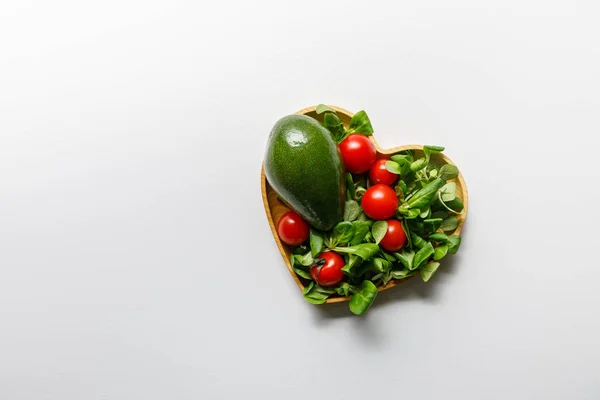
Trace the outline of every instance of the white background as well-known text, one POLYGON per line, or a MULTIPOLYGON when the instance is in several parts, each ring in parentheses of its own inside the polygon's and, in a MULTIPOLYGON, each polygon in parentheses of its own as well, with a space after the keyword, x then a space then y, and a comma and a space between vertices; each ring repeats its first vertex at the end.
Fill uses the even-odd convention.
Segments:
POLYGON ((337 1, 99 1, 3 1, 0 7, 0 398, 4 400, 187 399, 376 399, 600 399, 600 387, 598 223, 600 219, 597 152, 600 141, 600 13, 594 1, 337 1), (460 253, 447 261, 428 285, 415 280, 380 295, 366 317, 352 317, 345 304, 317 307, 305 302, 279 256, 265 218, 259 189, 259 171, 267 135, 278 117, 321 102, 369 112, 382 147, 413 143, 442 144, 464 173, 470 193, 470 210, 460 253))

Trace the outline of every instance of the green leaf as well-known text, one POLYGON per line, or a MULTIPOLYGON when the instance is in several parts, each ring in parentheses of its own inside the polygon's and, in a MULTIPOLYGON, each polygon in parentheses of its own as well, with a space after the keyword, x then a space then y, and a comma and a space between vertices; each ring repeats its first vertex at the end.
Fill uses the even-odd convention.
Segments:
POLYGON ((344 282, 334 289, 338 295, 343 296, 349 296, 352 292, 356 290, 356 288, 348 283, 344 282))
POLYGON ((413 161, 413 159, 412 155, 408 154, 395 154, 390 157, 391 159, 392 160, 398 163, 406 162, 409 166, 413 161))
POLYGON ((387 171, 392 173, 400 175, 402 172, 402 168, 401 170, 400 164, 394 161, 387 161, 385 165, 387 171))
POLYGON ((308 270, 302 269, 301 263, 297 262, 298 258, 302 259, 302 256, 298 255, 292 255, 291 258, 291 265, 295 273, 302 278, 310 280, 312 278, 308 270))
POLYGON ((348 199, 350 200, 355 199, 356 195, 355 190, 355 188, 352 175, 351 173, 346 173, 346 190, 347 190, 349 194, 348 199))
POLYGON ((388 225, 386 221, 378 221, 373 224, 373 225, 371 229, 372 235, 374 239, 376 244, 379 244, 383 238, 386 234, 387 233, 388 225))
POLYGON ((404 180, 407 186, 407 192, 405 193, 407 200, 408 200, 415 195, 417 191, 421 189, 424 185, 423 181, 417 180, 417 176, 413 175, 404 180))
POLYGON ((436 178, 438 175, 438 170, 436 169, 432 169, 429 173, 430 178, 436 178))
POLYGON ((394 189, 396 196, 398 197, 399 203, 403 203, 404 201, 404 193, 401 186, 395 186, 394 189))
POLYGON ((324 304, 329 295, 320 292, 314 287, 319 286, 312 282, 304 288, 303 293, 304 299, 313 304, 324 304))
POLYGON ((412 232, 411 235, 411 239, 414 246, 415 247, 418 249, 422 249, 427 243, 427 241, 426 241, 418 235, 416 233, 412 232))
POLYGON ((309 280, 313 279, 312 278, 311 274, 307 271, 303 270, 296 266, 294 266, 293 269, 296 274, 302 278, 309 280))
POLYGON ((440 227, 443 221, 441 218, 430 218, 432 219, 427 219, 423 220, 424 228, 428 230, 428 232, 436 232, 440 227))
POLYGON ((428 281, 433 275, 437 270, 441 263, 437 262, 431 262, 427 264, 420 270, 420 274, 424 282, 428 282, 428 281))
POLYGON ((393 254, 395 258, 399 260, 405 268, 411 270, 413 269, 413 265, 415 254, 416 253, 412 250, 408 249, 403 249, 402 252, 393 254))
POLYGON ((458 226, 458 218, 455 216, 451 216, 445 219, 444 219, 441 225, 441 229, 446 232, 455 230, 458 226))
POLYGON ((414 172, 421 170, 427 166, 428 162, 425 158, 420 158, 410 164, 410 169, 414 172))
POLYGON ((370 280, 364 280, 361 284, 357 291, 353 295, 350 300, 349 305, 350 311, 356 315, 361 315, 366 312, 371 305, 375 299, 377 295, 377 288, 370 280))
POLYGON ((295 259, 300 262, 301 265, 305 266, 309 266, 314 262, 312 254, 310 251, 303 256, 298 257, 300 258, 295 259))
POLYGON ((379 252, 379 245, 372 243, 364 243, 349 247, 337 247, 333 250, 339 253, 346 253, 360 257, 362 260, 367 261, 379 252))
POLYGON ((316 114, 321 114, 326 112, 330 112, 335 114, 336 112, 335 110, 324 104, 319 104, 316 108, 316 114))
POLYGON ((445 257, 448 252, 449 248, 449 246, 445 244, 444 244, 435 248, 433 259, 436 261, 438 261, 445 257))
MULTIPOLYGON (((411 176, 414 176, 413 172, 411 169, 411 165, 412 161, 408 161, 410 160, 406 158, 405 159, 397 158, 396 161, 392 160, 392 161, 397 163, 399 166, 401 172, 400 175, 404 178, 411 176)), ((412 159, 412 157, 409 158, 412 159)))
POLYGON ((457 167, 453 165, 449 164, 444 164, 440 169, 440 178, 446 181, 449 180, 453 179, 458 177, 459 171, 457 167))
POLYGON ((353 221, 357 219, 361 212, 361 209, 359 205, 356 201, 352 200, 347 200, 345 204, 344 213, 344 221, 353 221))
POLYGON ((404 177, 409 175, 413 173, 410 169, 410 165, 412 161, 412 157, 408 156, 400 155, 392 156, 392 160, 387 162, 385 165, 386 169, 392 173, 402 175, 400 176, 404 177), (388 163, 391 163, 389 169, 388 167, 388 163))
POLYGON ((448 237, 448 239, 449 253, 454 254, 456 254, 460 246, 461 242, 461 237, 458 235, 453 235, 448 237))
POLYGON ((419 216, 421 219, 425 219, 429 216, 431 209, 430 211, 430 207, 426 207, 428 208, 422 209, 423 211, 420 212, 419 216))
POLYGON ((353 273, 353 268, 355 264, 348 262, 341 270, 347 275, 352 275, 353 273))
POLYGON ((405 197, 408 192, 408 188, 405 182, 401 180, 400 180, 397 185, 399 187, 400 187, 405 197))
POLYGON ((391 275, 393 279, 397 279, 398 280, 407 278, 412 276, 416 274, 417 272, 418 271, 402 270, 400 271, 391 271, 391 275))
POLYGON ((370 262, 364 262, 359 258, 361 257, 354 256, 354 258, 359 261, 354 262, 356 266, 352 271, 352 276, 356 279, 358 279, 354 282, 361 283, 359 282, 363 280, 358 278, 362 277, 367 271, 374 271, 373 264, 370 262))
POLYGON ((335 247, 335 243, 333 243, 331 233, 325 233, 324 236, 324 245, 329 249, 331 249, 335 247))
MULTIPOLYGON (((436 203, 440 204, 444 209, 453 214, 460 215, 464 213, 464 209, 461 209, 461 211, 457 211, 448 206, 447 203, 444 202, 441 197, 441 194, 438 194, 438 200, 436 203)), ((453 199, 456 200, 457 198, 453 199)))
POLYGON ((430 145, 425 145, 424 147, 424 151, 428 151, 431 154, 437 154, 443 152, 445 149, 446 148, 442 146, 430 145))
POLYGON ((396 260, 394 256, 393 255, 386 252, 382 250, 381 252, 386 260, 392 263, 394 263, 396 260))
POLYGON ((407 243, 409 248, 412 248, 413 244, 412 245, 412 241, 410 229, 406 220, 402 219, 404 220, 401 220, 401 225, 407 239, 407 243))
POLYGON ((432 244, 428 242, 427 243, 427 244, 420 249, 415 255, 414 261, 413 264, 413 268, 417 268, 424 262, 432 256, 434 252, 434 248, 432 244))
POLYGON ((320 286, 318 284, 314 286, 314 290, 319 293, 327 295, 332 295, 336 293, 335 289, 333 288, 320 286))
POLYGON ((373 135, 374 131, 368 116, 364 110, 362 110, 353 115, 349 125, 349 132, 354 133, 359 133, 368 136, 373 135))
POLYGON ((384 286, 388 284, 388 283, 392 278, 391 271, 389 271, 384 274, 383 273, 382 281, 382 285, 384 286))
POLYGON ((417 208, 412 208, 408 209, 402 206, 398 208, 399 213, 406 219, 414 219, 418 217, 421 211, 417 208))
POLYGON ((353 237, 350 243, 352 247, 353 246, 357 245, 363 242, 364 239, 368 233, 371 225, 371 221, 355 221, 352 223, 355 228, 355 232, 353 237))
POLYGON ((355 194, 355 199, 359 201, 361 200, 363 196, 366 191, 367 190, 363 187, 356 187, 355 194))
POLYGON ((355 254, 361 258, 362 260, 366 261, 373 257, 373 256, 379 252, 379 247, 377 244, 369 243, 364 243, 356 246, 352 246, 357 250, 353 253, 355 254))
POLYGON ((341 142, 345 136, 346 132, 342 123, 338 116, 335 114, 329 113, 324 114, 324 126, 331 132, 334 139, 337 143, 341 142))
POLYGON ((322 252, 324 245, 324 237, 323 233, 311 227, 310 232, 310 243, 311 253, 312 257, 314 257, 320 253, 322 252))
POLYGON ((425 231, 423 222, 418 220, 419 219, 414 219, 412 220, 405 220, 409 226, 411 233, 415 233, 421 237, 425 235, 425 231))
POLYGON ((439 211, 435 211, 437 212, 432 213, 431 218, 440 218, 444 219, 448 217, 449 215, 447 211, 441 210, 439 211))
POLYGON ((430 241, 431 240, 436 242, 445 243, 443 244, 448 243, 449 239, 449 238, 446 234, 438 232, 434 233, 429 236, 430 241))
POLYGON ((355 233, 355 229, 352 223, 347 221, 345 221, 337 224, 334 229, 332 238, 333 246, 344 245, 349 243, 352 239, 355 233))
POLYGON ((443 202, 446 202, 454 200, 456 196, 456 183, 454 182, 449 182, 440 188, 439 193, 443 202))
POLYGON ((292 253, 291 259, 291 263, 292 267, 295 265, 302 265, 301 262, 303 255, 293 254, 292 253))
POLYGON ((392 263, 387 260, 382 258, 376 257, 371 260, 371 262, 374 268, 377 272, 383 273, 388 271, 391 269, 392 263))
POLYGON ((412 208, 423 208, 429 206, 434 198, 437 191, 441 188, 444 183, 444 181, 438 178, 437 178, 426 185, 412 196, 408 201, 408 205, 412 208))
POLYGON ((423 149, 425 155, 427 159, 428 160, 429 160, 431 155, 439 154, 440 153, 445 150, 445 147, 440 146, 426 145, 425 145, 423 149))
POLYGON ((445 203, 445 206, 449 207, 451 209, 455 211, 453 212, 459 212, 464 209, 464 205, 462 201, 459 197, 455 197, 454 199, 445 203))
POLYGON ((457 197, 456 197, 452 200, 446 203, 443 199, 442 201, 441 195, 438 195, 438 200, 436 203, 440 204, 444 209, 453 214, 459 215, 464 214, 465 210, 461 199, 457 197))
POLYGON ((294 249, 293 254, 298 255, 302 255, 306 254, 306 253, 309 249, 306 245, 302 245, 294 249))

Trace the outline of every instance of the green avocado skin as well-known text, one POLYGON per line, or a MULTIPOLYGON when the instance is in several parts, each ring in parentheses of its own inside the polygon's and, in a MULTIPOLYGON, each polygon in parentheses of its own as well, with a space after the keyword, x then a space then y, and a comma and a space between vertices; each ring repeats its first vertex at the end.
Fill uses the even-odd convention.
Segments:
POLYGON ((329 131, 312 118, 302 115, 289 115, 276 122, 269 136, 264 161, 264 169, 267 180, 279 197, 315 228, 326 231, 331 229, 342 220, 345 200, 345 181, 343 164, 338 148, 329 131))

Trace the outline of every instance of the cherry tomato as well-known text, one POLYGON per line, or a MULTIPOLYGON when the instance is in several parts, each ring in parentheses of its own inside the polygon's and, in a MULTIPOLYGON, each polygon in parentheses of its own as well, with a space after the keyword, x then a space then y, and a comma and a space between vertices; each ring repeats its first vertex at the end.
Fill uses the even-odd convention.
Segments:
POLYGON ((389 172, 385 166, 388 159, 379 159, 371 166, 369 174, 370 179, 373 184, 381 183, 382 184, 391 185, 395 183, 399 175, 389 172))
POLYGON ((325 264, 321 266, 315 265, 310 270, 312 278, 321 286, 332 286, 336 285, 344 278, 344 274, 342 270, 345 264, 344 259, 336 253, 332 251, 328 251, 322 253, 315 258, 325 258, 325 264))
POLYGON ((277 231, 280 238, 283 242, 289 245, 296 246, 301 244, 308 239, 309 233, 309 226, 295 211, 287 211, 281 218, 278 223, 277 231))
POLYGON ((401 222, 395 219, 391 219, 387 221, 388 228, 385 235, 379 244, 387 251, 394 252, 402 248, 405 244, 407 240, 406 235, 402 227, 401 222))
POLYGON ((351 134, 339 144, 339 147, 346 170, 352 173, 362 173, 368 170, 375 161, 376 159, 376 150, 373 144, 369 138, 360 134, 351 134))
POLYGON ((398 205, 398 199, 394 190, 390 186, 382 184, 375 184, 368 189, 364 194, 361 203, 364 213, 369 217, 375 220, 385 220, 395 215, 398 205))

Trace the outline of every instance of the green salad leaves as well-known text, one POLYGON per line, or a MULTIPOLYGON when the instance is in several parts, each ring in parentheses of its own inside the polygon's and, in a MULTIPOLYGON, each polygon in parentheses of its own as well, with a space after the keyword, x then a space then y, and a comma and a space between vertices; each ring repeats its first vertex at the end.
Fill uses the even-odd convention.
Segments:
MULTIPOLYGON (((460 249, 461 237, 453 233, 459 227, 460 217, 465 211, 455 179, 460 175, 456 165, 446 164, 441 154, 445 147, 428 145, 421 150, 408 150, 393 154, 385 164, 385 169, 397 177, 393 187, 398 199, 398 208, 395 218, 399 220, 406 238, 405 245, 396 251, 388 251, 382 246, 388 229, 388 222, 371 220, 363 211, 361 204, 362 195, 373 185, 368 174, 346 174, 346 199, 343 220, 327 233, 311 228, 308 245, 296 247, 291 258, 292 268, 305 284, 303 297, 312 304, 324 304, 328 298, 337 296, 350 297, 349 306, 351 312, 357 315, 364 314, 373 303, 380 288, 392 282, 420 275, 424 282, 428 282, 440 267, 440 261, 449 254, 454 254, 460 249), (318 257, 324 251, 333 251, 343 257, 345 264, 343 268, 344 279, 334 287, 321 286, 311 278, 310 267, 325 260, 318 257)), ((334 108, 322 104, 317 106, 316 113, 322 116, 322 123, 329 131, 336 142, 340 144, 349 134, 358 133, 368 136, 373 135, 373 128, 365 111, 357 112, 346 125, 339 118, 334 108)))

